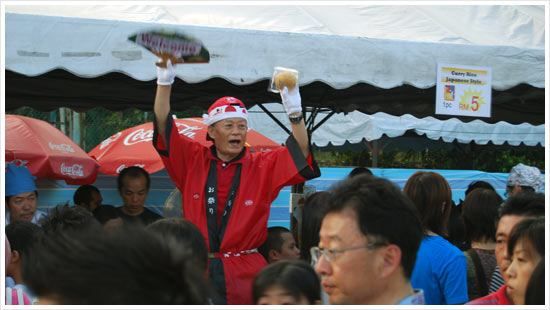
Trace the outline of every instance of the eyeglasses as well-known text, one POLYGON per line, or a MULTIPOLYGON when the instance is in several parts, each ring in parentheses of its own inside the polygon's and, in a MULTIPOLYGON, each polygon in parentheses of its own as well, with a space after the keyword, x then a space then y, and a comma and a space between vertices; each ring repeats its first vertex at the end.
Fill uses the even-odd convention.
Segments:
POLYGON ((373 242, 365 245, 346 248, 340 249, 328 249, 320 248, 315 246, 310 249, 310 253, 313 261, 316 264, 320 259, 323 255, 328 262, 332 262, 338 257, 342 254, 346 252, 360 249, 364 249, 373 250, 377 248, 388 244, 385 242, 373 242))

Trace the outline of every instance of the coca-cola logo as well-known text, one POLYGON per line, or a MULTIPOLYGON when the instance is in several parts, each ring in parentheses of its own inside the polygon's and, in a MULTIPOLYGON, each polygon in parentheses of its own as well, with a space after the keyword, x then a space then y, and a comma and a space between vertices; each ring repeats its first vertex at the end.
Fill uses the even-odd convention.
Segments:
POLYGON ((101 142, 100 146, 99 147, 100 150, 106 147, 111 144, 111 143, 115 141, 120 137, 122 133, 120 132, 119 132, 114 135, 108 138, 101 142))
POLYGON ((75 152, 74 148, 70 145, 66 144, 55 144, 51 142, 49 142, 48 145, 50 148, 50 149, 59 151, 67 153, 73 153, 75 152))
POLYGON ((193 139, 195 139, 195 135, 198 133, 196 132, 202 130, 202 127, 196 126, 190 126, 186 124, 181 123, 177 123, 178 131, 179 134, 187 137, 193 139))
POLYGON ((62 163, 60 167, 61 173, 62 175, 66 175, 74 177, 83 177, 84 175, 84 168, 82 165, 78 164, 69 165, 65 165, 65 163, 62 163))
MULTIPOLYGON (((118 175, 123 169, 127 168, 128 167, 124 164, 121 165, 115 170, 118 175)), ((142 168, 143 168, 146 166, 143 164, 135 164, 132 166, 136 166, 142 168)))
POLYGON ((152 140, 154 131, 152 129, 150 130, 139 129, 132 132, 124 138, 124 145, 129 146, 138 143, 143 142, 147 142, 152 140))

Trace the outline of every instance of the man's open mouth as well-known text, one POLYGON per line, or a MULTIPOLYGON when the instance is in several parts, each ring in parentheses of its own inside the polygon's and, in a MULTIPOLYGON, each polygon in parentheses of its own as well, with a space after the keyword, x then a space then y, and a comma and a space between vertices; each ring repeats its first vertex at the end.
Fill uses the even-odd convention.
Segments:
POLYGON ((230 141, 229 139, 229 144, 232 146, 240 146, 241 142, 241 140, 239 139, 231 139, 230 141))

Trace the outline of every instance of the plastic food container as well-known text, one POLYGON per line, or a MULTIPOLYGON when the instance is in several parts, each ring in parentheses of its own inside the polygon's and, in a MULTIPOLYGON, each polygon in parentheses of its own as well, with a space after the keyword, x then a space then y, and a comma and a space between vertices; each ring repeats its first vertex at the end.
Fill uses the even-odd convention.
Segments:
POLYGON ((275 67, 273 74, 271 78, 270 83, 268 90, 275 93, 279 93, 285 86, 290 90, 298 85, 299 77, 299 73, 297 70, 288 68, 280 67, 275 67))

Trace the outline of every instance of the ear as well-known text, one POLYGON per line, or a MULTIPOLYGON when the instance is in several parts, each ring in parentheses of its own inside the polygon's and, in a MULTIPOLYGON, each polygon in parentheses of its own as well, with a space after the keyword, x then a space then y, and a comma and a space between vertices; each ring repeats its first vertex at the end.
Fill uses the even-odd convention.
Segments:
POLYGON ((281 259, 281 253, 278 251, 274 249, 272 249, 268 251, 269 262, 273 262, 277 261, 281 259))
POLYGON ((12 251, 10 260, 9 264, 6 265, 6 275, 14 277, 13 276, 16 270, 18 270, 21 260, 21 257, 19 253, 20 252, 13 250, 15 251, 12 251))
POLYGON ((21 258, 20 254, 17 250, 13 250, 11 254, 10 263, 11 264, 16 264, 20 262, 21 258))
POLYGON ((210 136, 210 138, 214 139, 214 134, 215 130, 214 125, 211 125, 207 127, 207 136, 210 136))
POLYGON ((381 253, 382 257, 381 262, 379 266, 379 274, 381 278, 386 278, 394 274, 396 270, 400 268, 401 264, 401 260, 402 254, 401 250, 396 244, 391 244, 380 250, 383 252, 381 253))

